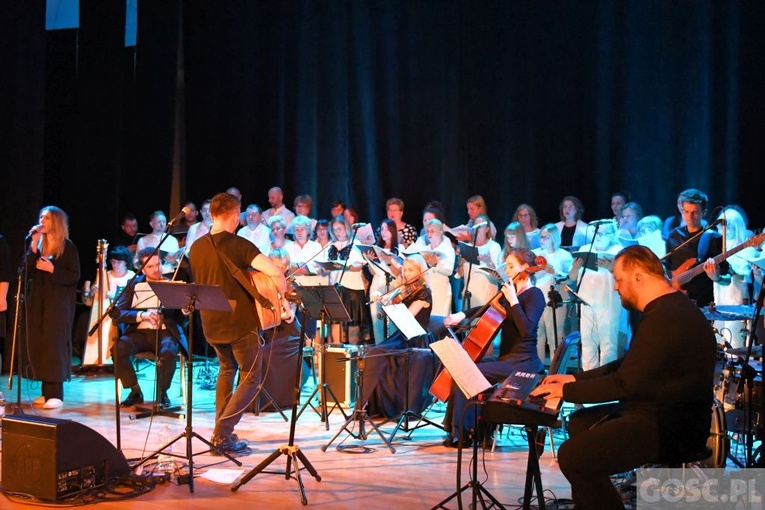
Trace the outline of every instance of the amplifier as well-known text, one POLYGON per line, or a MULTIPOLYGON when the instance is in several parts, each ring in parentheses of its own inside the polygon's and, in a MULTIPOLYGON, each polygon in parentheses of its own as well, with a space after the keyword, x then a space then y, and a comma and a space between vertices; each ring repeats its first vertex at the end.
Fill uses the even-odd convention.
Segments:
POLYGON ((2 421, 3 441, 2 462, 2 490, 6 493, 17 493, 32 496, 42 500, 55 501, 105 485, 109 478, 128 474, 130 470, 125 457, 105 438, 97 432, 77 422, 52 418, 25 416, 7 416, 2 421))
MULTIPOLYGON (((330 346, 326 348, 325 358, 327 365, 325 374, 327 383, 337 399, 339 404, 344 407, 350 408, 354 406, 356 397, 356 374, 357 370, 355 357, 357 357, 358 347, 353 345, 338 344, 340 345, 330 346), (350 361, 338 362, 342 358, 352 358, 350 361)), ((327 391, 327 403, 334 402, 332 395, 327 391)))

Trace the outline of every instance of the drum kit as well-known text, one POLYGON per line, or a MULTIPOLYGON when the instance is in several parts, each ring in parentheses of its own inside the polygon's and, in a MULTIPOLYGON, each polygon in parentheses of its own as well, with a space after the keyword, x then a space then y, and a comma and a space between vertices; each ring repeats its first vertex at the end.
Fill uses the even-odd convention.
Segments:
POLYGON ((763 352, 762 345, 752 345, 748 341, 744 347, 731 347, 731 338, 726 338, 725 333, 714 328, 714 321, 744 321, 743 333, 748 337, 750 327, 759 326, 759 321, 754 321, 755 307, 751 305, 712 305, 701 309, 715 330, 715 334, 721 337, 718 354, 719 366, 715 373, 714 390, 715 397, 712 412, 712 421, 708 446, 712 451, 712 455, 704 464, 709 467, 724 467, 728 458, 740 467, 759 467, 760 463, 765 461, 760 454, 760 448, 752 452, 754 441, 762 443, 765 439, 765 405, 762 380, 763 366, 761 359, 763 352), (744 444, 745 457, 743 461, 729 451, 731 437, 744 444))

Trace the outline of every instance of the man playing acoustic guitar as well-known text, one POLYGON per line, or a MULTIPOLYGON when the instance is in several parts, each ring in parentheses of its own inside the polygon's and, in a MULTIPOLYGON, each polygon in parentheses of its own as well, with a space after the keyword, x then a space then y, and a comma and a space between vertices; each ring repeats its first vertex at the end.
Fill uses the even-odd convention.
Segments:
MULTIPOLYGON (((239 226, 240 202, 233 196, 222 192, 214 196, 210 204, 212 223, 210 233, 194 243, 189 254, 192 272, 196 283, 220 286, 234 309, 230 312, 201 310, 202 325, 207 339, 216 351, 220 365, 216 388, 216 416, 214 432, 211 441, 218 451, 228 453, 241 452, 247 448, 248 442, 240 439, 233 432, 243 413, 254 399, 261 380, 261 360, 259 356, 259 333, 260 325, 254 307, 253 300, 233 275, 222 258, 226 256, 236 268, 243 271, 253 268, 272 278, 281 296, 285 294, 287 285, 283 272, 250 241, 236 235, 235 231, 239 226), (240 372, 239 383, 234 391, 234 379, 238 368, 240 372)), ((282 298, 283 310, 290 310, 289 302, 282 298)))
MULTIPOLYGON (((665 260, 666 267, 672 271, 673 281, 673 286, 683 291, 700 307, 706 306, 714 300, 713 283, 728 278, 728 262, 722 262, 718 265, 712 258, 722 253, 723 238, 716 230, 709 230, 691 242, 675 252, 665 260), (675 281, 678 276, 700 263, 703 263, 703 272, 683 285, 676 285, 675 281)), ((687 239, 702 229, 702 219, 706 213, 708 199, 707 195, 699 190, 691 188, 680 193, 678 200, 681 204, 681 212, 685 225, 675 228, 670 234, 666 242, 667 253, 670 253, 687 239)))

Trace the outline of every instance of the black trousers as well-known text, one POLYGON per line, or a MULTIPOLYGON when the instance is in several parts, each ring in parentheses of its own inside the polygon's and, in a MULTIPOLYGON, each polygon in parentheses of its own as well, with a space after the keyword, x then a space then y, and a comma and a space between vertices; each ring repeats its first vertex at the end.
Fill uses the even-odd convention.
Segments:
POLYGON ((131 331, 130 334, 121 336, 112 349, 112 355, 116 365, 117 373, 124 388, 128 389, 138 385, 135 370, 131 362, 132 357, 137 353, 150 351, 156 355, 159 361, 158 377, 160 382, 160 389, 165 392, 171 385, 176 367, 176 357, 178 353, 178 345, 167 330, 159 330, 159 336, 157 340, 157 330, 144 329, 131 331))
POLYGON ((656 418, 650 413, 637 411, 620 411, 615 403, 580 409, 571 415, 568 429, 570 438, 558 449, 558 460, 561 471, 571 484, 573 498, 577 509, 586 510, 592 509, 601 510, 624 509, 621 498, 608 476, 621 473, 655 461, 659 458, 660 448, 659 429, 656 418))

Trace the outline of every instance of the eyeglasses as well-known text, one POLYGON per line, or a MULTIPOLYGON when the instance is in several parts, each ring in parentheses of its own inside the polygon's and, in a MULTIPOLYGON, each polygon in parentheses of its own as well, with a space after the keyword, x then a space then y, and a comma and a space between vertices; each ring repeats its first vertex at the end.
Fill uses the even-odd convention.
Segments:
POLYGON ((540 235, 539 238, 541 240, 547 240, 551 239, 551 236, 549 235, 540 235))
POLYGON ((387 212, 401 212, 401 210, 397 208, 389 208, 388 207, 387 212))

